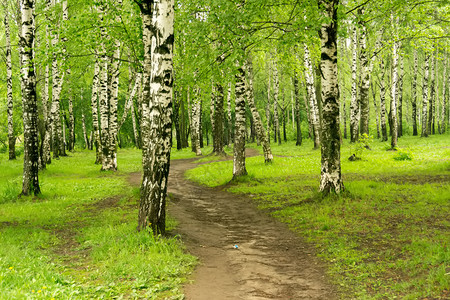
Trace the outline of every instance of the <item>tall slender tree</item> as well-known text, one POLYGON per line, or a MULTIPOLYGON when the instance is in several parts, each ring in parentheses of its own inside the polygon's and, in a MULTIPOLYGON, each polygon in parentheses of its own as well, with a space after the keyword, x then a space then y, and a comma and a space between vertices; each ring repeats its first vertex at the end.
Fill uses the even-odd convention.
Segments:
POLYGON ((245 96, 246 91, 245 86, 245 70, 241 67, 239 67, 235 76, 236 83, 235 84, 235 124, 234 145, 233 168, 233 179, 242 176, 247 175, 247 172, 245 162, 245 146, 246 124, 245 96))

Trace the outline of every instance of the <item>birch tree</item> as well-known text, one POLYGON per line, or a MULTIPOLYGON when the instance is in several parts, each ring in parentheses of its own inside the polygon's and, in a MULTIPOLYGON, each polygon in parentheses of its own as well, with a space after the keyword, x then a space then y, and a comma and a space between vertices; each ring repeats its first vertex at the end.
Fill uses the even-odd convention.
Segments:
POLYGON ((9 13, 8 8, 7 1, 3 2, 5 18, 4 18, 6 51, 5 50, 6 70, 7 96, 7 111, 8 133, 8 138, 9 160, 16 160, 15 148, 16 138, 14 131, 13 114, 13 97, 12 74, 11 49, 10 31, 9 22, 9 13))
POLYGON ((398 37, 397 29, 398 25, 398 16, 396 19, 394 24, 394 18, 391 13, 391 21, 394 25, 395 35, 395 40, 393 44, 392 55, 393 62, 392 69, 392 76, 391 99, 391 146, 394 150, 397 146, 398 133, 397 122, 397 108, 398 86, 398 58, 399 58, 398 54, 399 42, 397 41, 398 37))
POLYGON ((340 193, 344 188, 341 172, 340 157, 339 100, 338 75, 337 64, 337 12, 339 0, 319 0, 319 7, 323 12, 326 19, 321 25, 319 33, 321 44, 321 57, 320 68, 322 76, 321 85, 322 116, 321 121, 321 177, 319 190, 323 193, 327 194, 331 192, 340 193))
POLYGON ((144 66, 144 77, 150 77, 150 86, 143 89, 151 92, 142 100, 149 105, 149 123, 148 130, 141 133, 148 137, 144 140, 149 143, 144 147, 143 156, 147 157, 143 161, 143 180, 141 188, 141 196, 139 209, 138 226, 139 231, 150 226, 154 234, 165 234, 165 215, 167 184, 170 162, 170 155, 172 140, 172 105, 173 83, 173 47, 174 37, 173 32, 174 10, 174 0, 162 0, 155 2, 151 1, 138 2, 142 15, 146 16, 143 20, 143 27, 151 28, 154 33, 149 40, 149 36, 143 36, 144 52, 151 57, 151 61, 144 61, 152 64, 144 66), (151 73, 147 73, 149 69, 151 73))
POLYGON ((320 144, 319 123, 319 110, 316 104, 317 102, 316 95, 316 91, 314 81, 314 75, 309 51, 308 46, 304 43, 304 54, 305 74, 307 89, 307 94, 309 101, 310 114, 312 127, 312 131, 314 140, 314 149, 318 149, 320 144))
POLYGON ((23 176, 22 195, 28 195, 32 193, 36 195, 40 194, 39 177, 38 178, 39 164, 38 135, 38 115, 36 91, 36 79, 34 62, 33 58, 35 33, 34 8, 35 4, 35 0, 23 0, 22 4, 21 15, 22 32, 21 33, 20 42, 22 65, 22 80, 23 92, 22 96, 23 108, 24 140, 24 159, 23 176))
POLYGON ((414 59, 413 65, 412 80, 411 85, 411 89, 412 97, 411 95, 412 111, 412 120, 413 132, 413 136, 417 136, 418 135, 417 122, 417 83, 418 63, 418 59, 417 50, 418 49, 414 48, 413 61, 414 59))
MULTIPOLYGON (((370 69, 368 56, 367 41, 367 29, 365 23, 361 21, 360 24, 361 27, 359 44, 360 52, 361 79, 359 91, 360 117, 360 133, 369 135, 369 99, 370 77, 370 69)), ((359 8, 358 13, 360 15, 364 15, 364 10, 359 8)))
POLYGON ((245 146, 246 124, 245 99, 246 90, 245 85, 245 71, 241 66, 237 71, 235 78, 236 81, 235 86, 235 125, 234 144, 233 167, 233 179, 242 176, 247 175, 247 172, 245 164, 245 146))
POLYGON ((428 86, 429 66, 430 55, 425 53, 425 60, 424 65, 422 95, 422 126, 421 137, 426 137, 428 136, 427 125, 427 120, 428 92, 428 86))
POLYGON ((350 139, 352 143, 357 142, 358 138, 359 111, 359 106, 357 96, 357 29, 355 25, 352 34, 352 63, 351 67, 352 81, 351 92, 350 115, 350 139))

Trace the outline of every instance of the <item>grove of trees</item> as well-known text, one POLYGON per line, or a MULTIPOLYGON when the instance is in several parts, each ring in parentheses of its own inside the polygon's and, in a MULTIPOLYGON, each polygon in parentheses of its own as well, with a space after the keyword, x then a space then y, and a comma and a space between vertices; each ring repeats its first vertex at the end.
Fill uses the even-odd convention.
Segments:
POLYGON ((165 203, 171 148, 189 148, 199 156, 205 144, 211 144, 215 155, 224 155, 226 146, 234 145, 233 178, 246 175, 245 143, 256 142, 262 147, 266 164, 275 160, 269 144, 295 140, 297 146, 304 147, 304 139, 312 139, 315 149, 321 149, 322 163, 319 190, 326 194, 344 191, 340 162, 340 144, 347 138, 354 144, 367 135, 383 142, 390 140, 390 148, 396 150, 405 134, 425 138, 430 135, 448 134, 450 73, 449 58, 450 3, 446 0, 427 1, 399 0, 318 0, 296 1, 261 0, 231 1, 207 0, 95 0, 2 0, 1 11, 4 21, 0 36, 2 64, 0 68, 1 115, 0 146, 9 151, 9 159, 15 159, 18 152, 24 159, 22 195, 40 194, 38 171, 50 167, 53 159, 61 159, 78 149, 88 149, 96 152, 96 162, 102 171, 118 171, 117 147, 134 147, 142 149, 144 169, 138 229, 149 227, 156 233, 165 232, 165 203))

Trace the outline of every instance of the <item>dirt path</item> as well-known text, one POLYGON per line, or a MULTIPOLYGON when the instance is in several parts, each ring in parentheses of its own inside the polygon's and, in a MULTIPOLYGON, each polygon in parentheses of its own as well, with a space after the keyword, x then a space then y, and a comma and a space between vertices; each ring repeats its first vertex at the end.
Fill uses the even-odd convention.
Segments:
MULTIPOLYGON (((180 235, 190 253, 198 257, 200 261, 192 277, 192 283, 185 285, 186 299, 198 300, 249 299, 336 299, 337 297, 333 288, 326 282, 324 269, 315 257, 312 249, 285 226, 259 210, 250 199, 225 192, 220 188, 211 188, 200 186, 184 179, 184 171, 194 167, 193 160, 173 160, 171 166, 168 188, 174 199, 169 207, 169 213, 180 223, 175 233, 180 235)), ((131 180, 135 183, 140 183, 140 174, 134 174, 131 180)))

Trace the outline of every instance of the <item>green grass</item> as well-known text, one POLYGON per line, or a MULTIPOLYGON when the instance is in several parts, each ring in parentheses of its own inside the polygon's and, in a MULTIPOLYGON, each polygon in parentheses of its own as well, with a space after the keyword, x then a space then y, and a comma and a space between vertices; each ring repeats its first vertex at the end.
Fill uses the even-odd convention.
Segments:
MULTIPOLYGON (((131 188, 127 181, 128 173, 142 170, 141 152, 137 150, 120 150, 118 154, 119 172, 100 172, 100 165, 94 165, 95 155, 92 151, 78 151, 53 162, 39 175, 43 194, 38 197, 17 197, 21 190, 22 160, 8 161, 5 153, 0 156, 1 171, 0 176, 0 278, 0 299, 85 299, 100 298, 109 299, 124 296, 132 298, 159 299, 171 298, 178 299, 182 298, 181 284, 192 269, 196 259, 184 253, 183 244, 176 238, 166 238, 154 237, 148 232, 137 233, 137 203, 139 196, 139 188, 131 188)), ((173 150, 173 158, 183 158, 191 154, 185 150, 179 152, 173 150)), ((172 229, 175 223, 169 217, 168 230, 172 229)))
MULTIPOLYGON (((302 147, 296 147, 293 142, 281 145, 271 145, 275 156, 274 163, 266 165, 262 156, 247 158, 246 165, 249 175, 229 185, 228 191, 248 194, 258 202, 260 208, 270 212, 317 247, 318 255, 328 262, 329 271, 336 284, 341 287, 343 299, 355 298, 360 299, 413 299, 428 298, 443 299, 449 296, 450 284, 450 181, 450 135, 425 138, 403 137, 399 140, 399 145, 413 160, 397 160, 398 152, 385 150, 390 146, 376 141, 371 144, 372 150, 365 150, 360 161, 350 162, 351 149, 346 140, 341 151, 342 169, 346 191, 340 196, 322 197, 318 192, 320 173, 320 150, 312 150, 312 142, 306 141, 302 147)), ((232 161, 223 161, 199 166, 187 172, 186 177, 208 186, 226 185, 232 179, 232 161)))

